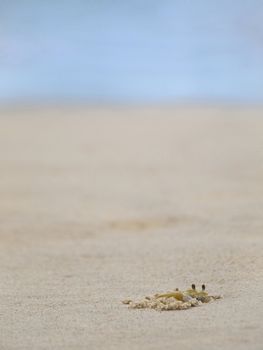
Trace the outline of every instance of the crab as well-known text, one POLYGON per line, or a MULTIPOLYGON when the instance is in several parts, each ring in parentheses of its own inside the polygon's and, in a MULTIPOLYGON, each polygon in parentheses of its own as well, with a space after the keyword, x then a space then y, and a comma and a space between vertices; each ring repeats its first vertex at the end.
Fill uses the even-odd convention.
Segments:
POLYGON ((174 291, 162 294, 156 294, 151 297, 145 297, 145 299, 138 302, 134 302, 131 300, 124 300, 123 303, 129 305, 130 308, 146 308, 155 309, 160 311, 165 310, 179 310, 186 309, 190 308, 194 306, 199 306, 205 303, 221 298, 221 296, 214 296, 210 295, 206 292, 206 288, 204 284, 202 285, 201 290, 197 290, 195 284, 192 284, 191 288, 184 291, 180 291, 177 287, 174 291))
POLYGON ((205 288, 206 288, 204 284, 202 286, 202 290, 200 291, 197 290, 195 284, 192 284, 191 288, 186 290, 187 291, 180 291, 177 287, 174 292, 167 293, 163 294, 158 294, 156 295, 157 299, 162 298, 174 298, 179 301, 186 302, 190 300, 192 298, 194 298, 202 302, 206 302, 211 298, 205 290, 205 288))

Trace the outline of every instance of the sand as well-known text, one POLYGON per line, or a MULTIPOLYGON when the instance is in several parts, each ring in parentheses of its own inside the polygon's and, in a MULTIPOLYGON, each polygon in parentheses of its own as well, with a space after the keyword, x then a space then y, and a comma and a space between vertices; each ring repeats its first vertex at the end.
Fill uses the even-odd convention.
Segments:
POLYGON ((23 349, 108 349, 210 349, 262 349, 263 228, 263 109, 259 107, 210 106, 172 107, 38 107, 2 108, 0 114, 0 347, 4 350, 23 349), (120 302, 124 299, 137 299, 176 288, 186 289, 193 283, 200 287, 203 282, 211 294, 222 294, 224 298, 212 303, 182 311, 157 312, 153 310, 131 310, 120 302))

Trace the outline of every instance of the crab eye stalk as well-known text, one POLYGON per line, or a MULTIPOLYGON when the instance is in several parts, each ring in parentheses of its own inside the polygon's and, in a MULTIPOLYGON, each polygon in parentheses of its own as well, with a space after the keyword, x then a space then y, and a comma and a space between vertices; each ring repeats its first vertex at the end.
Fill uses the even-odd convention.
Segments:
POLYGON ((205 284, 202 285, 202 289, 204 292, 205 288, 205 284))
POLYGON ((195 284, 192 284, 192 289, 195 290, 196 288, 195 284))

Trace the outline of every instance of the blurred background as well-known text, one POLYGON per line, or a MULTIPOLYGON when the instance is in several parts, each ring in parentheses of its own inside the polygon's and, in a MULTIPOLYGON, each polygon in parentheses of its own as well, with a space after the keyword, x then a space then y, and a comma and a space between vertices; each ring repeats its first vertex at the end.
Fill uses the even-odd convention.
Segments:
POLYGON ((0 0, 0 103, 9 103, 25 101, 50 102, 57 101, 99 103, 184 102, 208 101, 217 102, 238 102, 257 103, 263 101, 263 2, 259 0, 208 0, 188 1, 168 0, 162 1, 122 0, 63 0, 0 0))

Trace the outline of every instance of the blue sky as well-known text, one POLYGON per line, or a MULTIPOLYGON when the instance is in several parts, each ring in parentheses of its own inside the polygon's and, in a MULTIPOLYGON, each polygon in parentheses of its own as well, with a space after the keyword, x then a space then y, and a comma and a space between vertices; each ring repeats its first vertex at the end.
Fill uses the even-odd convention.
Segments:
POLYGON ((263 102, 263 1, 249 0, 190 0, 142 1, 136 0, 117 1, 95 0, 91 1, 23 0, 0 0, 0 101, 5 102, 20 100, 64 100, 96 102, 126 102, 207 101, 224 100, 228 101, 263 102))

